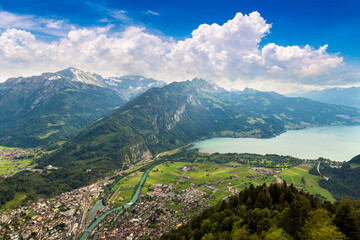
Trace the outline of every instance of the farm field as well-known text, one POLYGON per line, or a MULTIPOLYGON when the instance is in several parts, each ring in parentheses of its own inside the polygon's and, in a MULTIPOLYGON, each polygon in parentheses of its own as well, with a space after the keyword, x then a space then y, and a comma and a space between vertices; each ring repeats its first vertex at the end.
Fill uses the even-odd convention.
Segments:
MULTIPOLYGON (((232 163, 220 164, 212 162, 189 163, 187 162, 173 162, 169 161, 155 167, 149 174, 142 190, 143 193, 148 193, 153 191, 159 183, 163 186, 170 186, 178 193, 185 189, 192 188, 201 191, 206 197, 210 197, 212 202, 214 203, 224 197, 232 194, 229 189, 230 186, 233 190, 240 190, 253 184, 256 185, 266 183, 270 184, 271 180, 274 179, 272 176, 268 177, 240 164, 231 162, 232 163)), ((124 192, 133 190, 133 186, 141 179, 137 176, 128 176, 120 181, 113 189, 114 192, 123 191, 122 195, 127 194, 124 192), (130 186, 130 188, 126 188, 126 186, 130 186)), ((113 198, 111 202, 115 202, 117 198, 113 198)), ((129 192, 129 196, 129 200, 131 196, 129 192)))
POLYGON ((21 160, 14 162, 10 160, 6 160, 4 161, 0 161, 0 175, 11 175, 15 173, 21 168, 25 168, 29 166, 32 162, 32 160, 21 160))
POLYGON ((315 195, 319 195, 326 199, 330 201, 335 201, 335 200, 329 191, 319 186, 318 182, 321 178, 320 176, 312 175, 308 173, 309 169, 312 167, 300 165, 295 167, 294 167, 284 171, 278 175, 281 179, 287 182, 287 184, 291 184, 292 183, 296 186, 298 186, 302 188, 307 192, 311 193, 315 195), (304 177, 304 181, 303 183, 303 179, 304 177))
POLYGON ((16 208, 17 206, 21 204, 21 203, 26 197, 26 195, 22 193, 16 193, 14 199, 12 199, 12 200, 5 203, 1 208, 2 209, 6 209, 4 208, 11 209, 16 208))
POLYGON ((25 157, 30 155, 34 155, 35 153, 34 149, 30 149, 12 148, 8 147, 0 146, 0 176, 3 175, 8 175, 8 176, 12 175, 20 170, 24 169, 28 167, 32 167, 34 166, 30 166, 33 161, 33 157, 25 157))
MULTIPOLYGON (((278 171, 270 168, 252 168, 236 162, 218 163, 211 161, 207 161, 202 155, 194 162, 168 161, 158 165, 151 170, 141 191, 146 194, 159 194, 171 192, 175 194, 181 194, 183 191, 193 189, 198 191, 213 204, 227 196, 234 194, 252 184, 255 186, 264 184, 268 185, 276 181, 276 176, 290 184, 292 183, 305 191, 331 201, 335 200, 331 194, 325 189, 319 186, 318 182, 322 177, 309 174, 308 172, 311 167, 300 165, 293 167, 275 175, 275 172, 269 174, 266 171, 278 171), (170 192, 167 188, 171 188, 170 192)), ((144 172, 138 171, 122 179, 113 187, 111 196, 109 199, 110 203, 121 206, 130 201, 135 187, 140 180, 144 172)))
POLYGON ((118 205, 116 206, 121 206, 125 204, 130 201, 135 187, 138 183, 140 181, 141 177, 143 174, 143 172, 136 172, 122 179, 112 188, 111 193, 112 194, 109 200, 111 204, 112 203, 118 205))
POLYGON ((168 185, 171 184, 178 184, 181 176, 181 180, 186 183, 192 183, 198 185, 217 183, 223 181, 227 181, 231 183, 236 185, 240 185, 248 176, 253 175, 258 175, 259 173, 247 167, 242 166, 236 163, 227 163, 222 165, 212 162, 204 162, 191 164, 186 162, 166 162, 156 167, 151 171, 145 185, 160 183, 168 185), (230 177, 236 175, 240 178, 234 179, 230 179, 230 177))

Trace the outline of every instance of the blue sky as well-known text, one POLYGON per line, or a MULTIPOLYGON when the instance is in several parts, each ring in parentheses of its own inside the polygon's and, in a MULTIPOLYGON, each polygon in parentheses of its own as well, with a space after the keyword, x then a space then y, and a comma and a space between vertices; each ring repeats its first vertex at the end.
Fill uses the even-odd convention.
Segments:
MULTIPOLYGON (((271 56, 266 59, 266 69, 252 65, 239 72, 235 71, 231 62, 239 59, 240 55, 230 58, 228 53, 226 61, 219 57, 213 61, 227 64, 216 73, 208 76, 217 76, 215 80, 230 87, 234 87, 247 85, 262 88, 267 78, 270 82, 279 77, 274 75, 274 71, 279 69, 287 74, 281 74, 281 78, 294 78, 293 82, 287 81, 288 85, 292 83, 294 89, 302 86, 306 88, 319 87, 357 85, 357 68, 360 62, 360 49, 358 42, 360 35, 360 2, 352 0, 342 1, 334 0, 322 1, 318 0, 306 1, 272 1, 268 0, 238 1, 151 1, 147 0, 139 1, 122 0, 118 1, 83 1, 55 0, 51 1, 29 0, 7 1, 0 0, 0 10, 3 18, 17 19, 4 21, 0 28, 3 34, 10 29, 24 30, 36 38, 37 44, 48 44, 66 39, 70 31, 85 29, 96 32, 94 36, 103 34, 94 29, 99 27, 106 28, 106 37, 111 38, 122 35, 131 27, 141 29, 141 34, 149 34, 161 39, 162 57, 154 59, 154 54, 148 61, 149 69, 133 70, 137 67, 126 68, 133 64, 139 64, 135 55, 125 55, 136 60, 114 66, 116 71, 107 70, 101 73, 106 75, 117 74, 139 74, 162 78, 171 82, 171 73, 185 78, 195 76, 208 77, 201 72, 208 69, 188 69, 180 74, 170 67, 174 62, 169 63, 169 58, 166 54, 174 51, 179 47, 177 42, 189 39, 189 44, 183 54, 184 58, 195 55, 194 51, 187 52, 196 45, 205 43, 195 41, 192 32, 202 24, 210 25, 215 23, 221 26, 230 20, 238 13, 248 15, 255 11, 259 13, 261 18, 270 26, 268 31, 259 33, 258 49, 250 49, 246 46, 247 51, 263 56, 258 51, 264 52, 263 47, 274 42, 273 51, 284 52, 279 47, 295 46, 304 49, 308 44, 312 50, 306 50, 309 54, 326 45, 326 54, 321 52, 321 56, 311 56, 301 62, 309 64, 300 69, 294 69, 290 67, 296 63, 284 63, 283 58, 295 50, 284 53, 275 63, 271 56), (153 62, 149 61, 163 61, 158 65, 166 66, 162 69, 156 69, 151 72, 153 62), (295 75, 306 68, 317 74, 295 75), (328 59, 328 63, 320 62, 324 58, 328 59), (165 71, 169 73, 164 75, 157 73, 165 71), (169 42, 173 46, 166 46, 169 42), (220 77, 221 73, 227 77, 220 77), (267 71, 272 73, 267 75, 267 71)), ((14 66, 4 77, 20 74, 31 74, 32 72, 21 71, 14 66)), ((212 45, 220 56, 222 46, 215 41, 212 45)), ((62 63, 50 64, 50 70, 63 67, 65 59, 62 63)), ((237 34, 235 39, 224 39, 233 43, 236 49, 236 41, 243 41, 237 34)), ((93 66, 86 61, 80 67, 90 71, 93 66)), ((274 83, 279 89, 286 81, 274 83)), ((203 60, 193 59, 193 63, 202 63, 203 60)), ((43 65, 33 67, 40 72, 43 65)), ((156 43, 152 42, 149 46, 155 47, 156 43)), ((265 65, 262 59, 261 67, 265 65)), ((245 18, 238 21, 247 21, 245 18)), ((109 46, 108 51, 113 51, 109 46)))
POLYGON ((8 1, 0 1, 0 9, 19 14, 27 14, 51 18, 66 19, 70 22, 79 26, 103 26, 109 23, 115 24, 123 27, 130 24, 143 25, 153 31, 158 31, 166 35, 181 39, 191 34, 192 30, 202 23, 216 23, 221 24, 230 19, 238 12, 245 14, 257 11, 270 23, 274 24, 271 33, 268 37, 266 42, 276 42, 283 45, 304 45, 321 46, 329 43, 329 51, 340 52, 344 55, 356 59, 360 58, 360 47, 358 43, 360 36, 360 2, 355 0, 329 0, 275 1, 268 0, 236 1, 201 1, 197 0, 169 1, 130 0, 110 1, 82 1, 66 0, 60 1, 26 0, 8 1), (110 11, 126 11, 129 21, 120 20, 112 17, 110 11), (107 22, 99 22, 107 17, 107 22))

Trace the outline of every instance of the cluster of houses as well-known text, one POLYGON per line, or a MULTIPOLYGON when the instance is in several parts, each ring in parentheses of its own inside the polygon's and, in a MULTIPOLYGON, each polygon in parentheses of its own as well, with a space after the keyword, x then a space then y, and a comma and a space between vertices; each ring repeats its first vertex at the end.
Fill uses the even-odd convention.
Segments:
MULTIPOLYGON (((145 236, 151 239, 157 239, 173 227, 178 227, 185 223, 194 215, 212 205, 209 201, 215 198, 206 197, 206 192, 198 190, 201 186, 191 183, 190 186, 180 191, 175 186, 159 183, 155 183, 147 194, 141 193, 136 203, 129 209, 119 216, 113 224, 108 224, 114 219, 116 212, 108 215, 104 221, 104 225, 99 225, 99 229, 93 231, 97 236, 98 239, 122 239, 135 240, 145 236)), ((225 186, 229 195, 222 198, 225 200, 230 196, 234 194, 238 194, 239 190, 229 186, 225 186)), ((216 183, 209 185, 203 185, 204 189, 215 192, 219 189, 215 187, 216 183)), ((183 171, 189 171, 191 167, 187 166, 183 171)), ((231 179, 240 178, 236 175, 232 175, 231 179)), ((223 184, 227 182, 219 182, 218 184, 223 184)), ((181 180, 176 183, 181 185, 181 180)), ((186 178, 185 175, 180 178, 186 178)))
POLYGON ((6 148, 4 149, 0 149, 0 162, 9 162, 9 167, 9 168, 4 171, 8 173, 1 175, 5 178, 16 173, 20 171, 26 170, 25 166, 23 166, 18 162, 18 158, 23 157, 29 156, 32 152, 33 151, 37 152, 39 150, 37 149, 33 150, 29 149, 24 149, 26 150, 20 149, 10 149, 6 148), (15 166, 15 168, 11 167, 10 166, 15 166))
POLYGON ((24 150, 14 149, 0 149, 0 161, 3 160, 8 160, 12 161, 16 159, 17 158, 24 156, 27 156, 31 154, 33 150, 29 149, 24 150))
MULTIPOLYGON (((214 193, 220 189, 216 185, 226 185, 225 189, 229 194, 222 199, 225 200, 230 196, 239 193, 239 190, 232 187, 230 183, 226 181, 210 184, 197 185, 191 182, 185 189, 179 188, 175 185, 186 182, 191 178, 184 173, 193 171, 191 163, 183 167, 184 175, 179 177, 177 183, 168 185, 160 183, 153 184, 153 185, 146 194, 141 193, 136 203, 134 204, 122 214, 118 215, 118 211, 111 212, 97 228, 92 231, 92 235, 96 233, 97 239, 123 239, 134 240, 146 236, 151 239, 158 239, 163 234, 168 231, 173 227, 178 227, 187 222, 193 215, 198 213, 211 206, 210 200, 214 200, 215 196, 210 197, 206 192, 210 191, 214 193)), ((62 194, 56 198, 45 200, 40 200, 30 205, 21 207, 12 211, 5 211, 1 213, 0 220, 0 236, 4 236, 4 239, 77 239, 91 222, 87 216, 94 202, 98 198, 109 181, 106 180, 90 186, 62 194)), ((269 169, 259 168, 252 168, 256 171, 266 175, 270 174, 269 169)), ((105 207, 95 215, 95 219, 100 216, 103 212, 109 210, 109 206, 105 207)), ((232 175, 229 179, 236 179, 240 177, 236 175, 232 175)), ((47 166, 48 170, 54 168, 53 166, 47 166)))
POLYGON ((90 186, 64 193, 55 198, 49 199, 41 199, 29 205, 19 207, 13 210, 3 210, 0 215, 0 239, 70 239, 75 236, 78 236, 83 230, 84 220, 87 212, 91 207, 92 202, 91 199, 96 199, 103 190, 103 188, 108 182, 103 182, 100 184, 94 184, 90 186))
MULTIPOLYGON (((96 232, 98 239, 127 239, 132 240, 139 239, 143 236, 147 236, 151 239, 158 239, 161 235, 170 230, 170 228, 180 226, 185 223, 195 214, 203 210, 211 205, 206 198, 203 198, 204 192, 198 190, 191 187, 185 189, 179 192, 175 192, 173 186, 160 184, 153 184, 154 190, 147 194, 141 193, 136 203, 119 217, 114 225, 108 228, 104 227, 96 232)), ((103 222, 109 221, 108 219, 103 222)))

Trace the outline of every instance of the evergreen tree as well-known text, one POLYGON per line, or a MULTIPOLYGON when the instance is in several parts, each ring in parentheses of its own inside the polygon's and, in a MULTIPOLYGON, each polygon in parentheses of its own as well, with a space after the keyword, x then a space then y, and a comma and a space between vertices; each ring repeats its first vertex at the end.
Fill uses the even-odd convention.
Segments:
POLYGON ((355 212, 353 207, 351 205, 349 200, 342 200, 337 208, 335 216, 334 222, 336 225, 348 238, 356 240, 360 239, 359 218, 355 212))

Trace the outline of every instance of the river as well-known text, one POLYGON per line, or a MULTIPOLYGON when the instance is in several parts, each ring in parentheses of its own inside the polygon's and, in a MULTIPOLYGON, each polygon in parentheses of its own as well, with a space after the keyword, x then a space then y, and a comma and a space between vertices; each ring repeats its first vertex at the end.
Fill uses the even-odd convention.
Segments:
POLYGON ((143 186, 144 182, 145 182, 148 175, 151 170, 151 168, 149 168, 143 175, 132 198, 128 203, 123 206, 111 209, 103 214, 92 223, 83 234, 80 239, 81 240, 85 240, 92 230, 109 214, 115 211, 119 211, 119 212, 113 220, 112 222, 116 221, 117 217, 122 214, 125 210, 132 206, 137 200, 143 186))
POLYGON ((244 153, 267 154, 289 155, 295 157, 306 159, 316 159, 321 157, 336 161, 347 161, 360 153, 360 126, 328 126, 324 127, 317 127, 288 131, 276 137, 268 139, 242 138, 212 138, 196 142, 194 146, 202 152, 209 153, 244 153))

